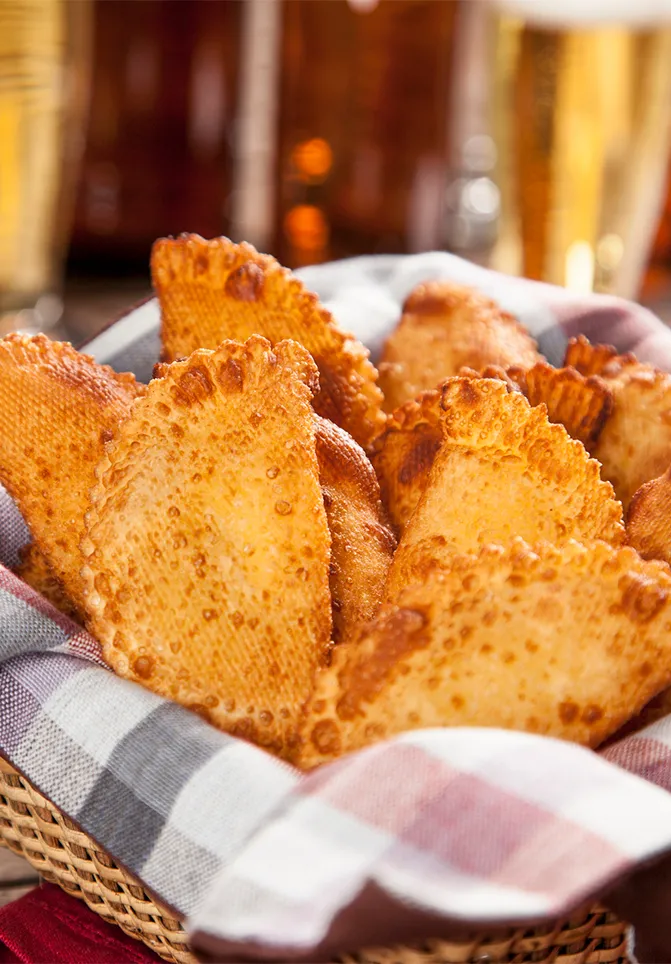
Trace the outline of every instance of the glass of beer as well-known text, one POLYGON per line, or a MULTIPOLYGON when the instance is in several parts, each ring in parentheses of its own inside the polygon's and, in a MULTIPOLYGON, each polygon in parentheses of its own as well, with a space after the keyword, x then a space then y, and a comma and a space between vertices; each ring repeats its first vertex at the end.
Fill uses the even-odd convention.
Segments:
POLYGON ((500 229, 492 264, 501 270, 561 285, 578 292, 600 291, 636 298, 664 202, 671 138, 671 0, 492 0, 492 36, 491 85, 492 129, 498 150, 497 176, 501 197, 500 229))
POLYGON ((57 322, 62 311, 62 270, 67 251, 88 100, 92 14, 90 0, 0 0, 0 336, 12 330, 36 331, 48 329, 57 322))

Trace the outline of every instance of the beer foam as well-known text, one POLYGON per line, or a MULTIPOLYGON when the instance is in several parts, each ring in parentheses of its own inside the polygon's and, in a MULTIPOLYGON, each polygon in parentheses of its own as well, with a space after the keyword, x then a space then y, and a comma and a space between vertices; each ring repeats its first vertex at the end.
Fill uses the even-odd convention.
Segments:
POLYGON ((530 24, 558 28, 591 27, 608 25, 642 29, 671 24, 671 0, 560 0, 489 0, 501 13, 518 18, 530 24))

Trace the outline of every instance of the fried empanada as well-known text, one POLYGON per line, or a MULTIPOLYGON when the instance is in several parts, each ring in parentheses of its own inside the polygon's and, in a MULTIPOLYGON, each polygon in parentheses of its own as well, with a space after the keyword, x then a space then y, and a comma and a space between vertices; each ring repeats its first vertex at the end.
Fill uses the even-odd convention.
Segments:
POLYGON ((671 466, 662 476, 644 484, 635 492, 628 509, 626 521, 626 530, 628 542, 635 548, 644 559, 662 559, 671 565, 671 466))
POLYGON ((384 416, 381 410, 382 394, 376 383, 378 373, 370 361, 367 349, 351 335, 340 330, 331 315, 291 272, 280 266, 274 258, 260 254, 248 243, 236 244, 223 237, 207 241, 196 235, 183 235, 176 239, 160 239, 153 245, 151 260, 153 283, 158 295, 162 319, 161 335, 165 359, 172 361, 199 348, 215 348, 225 339, 244 340, 254 334, 261 334, 273 343, 290 338, 303 345, 312 355, 320 371, 320 389, 312 404, 318 413, 346 429, 365 448, 384 426, 384 416))
POLYGON ((445 378, 455 375, 463 365, 479 370, 489 364, 507 366, 515 364, 528 367, 542 360, 535 342, 519 322, 490 299, 471 289, 444 281, 433 281, 417 286, 406 300, 400 322, 385 344, 379 369, 385 410, 390 413, 425 390, 435 389, 445 378))
POLYGON ((15 574, 59 610, 70 618, 76 619, 78 615, 76 609, 66 595, 60 582, 35 544, 31 543, 21 550, 19 564, 14 570, 15 574))
POLYGON ((80 546, 89 491, 95 481, 94 470, 104 451, 104 444, 120 421, 127 417, 134 401, 144 390, 131 374, 119 374, 75 350, 70 344, 53 342, 43 335, 32 336, 12 334, 0 341, 0 392, 3 408, 3 428, 0 434, 0 481, 7 489, 22 513, 36 545, 76 609, 81 612, 81 558, 80 546))
POLYGON ((580 442, 570 439, 563 426, 549 423, 543 406, 532 408, 520 393, 510 392, 499 380, 456 377, 445 382, 441 394, 443 441, 431 469, 424 492, 403 533, 389 573, 389 591, 392 596, 413 580, 412 572, 417 560, 417 546, 438 536, 451 552, 470 552, 487 543, 510 543, 516 535, 530 542, 545 540, 558 545, 570 539, 601 540, 617 545, 624 540, 621 505, 614 499, 611 484, 600 480, 598 463, 589 458, 580 442))
POLYGON ((316 423, 310 402, 318 384, 316 366, 307 351, 295 342, 283 341, 274 347, 265 339, 256 335, 243 344, 224 342, 216 351, 200 350, 169 367, 162 378, 151 382, 147 394, 122 426, 99 466, 84 540, 86 601, 89 628, 102 644, 105 661, 119 674, 200 713, 217 726, 286 756, 294 738, 300 709, 310 693, 316 668, 327 656, 332 629, 329 584, 330 540, 315 450, 316 423))
POLYGON ((616 377, 627 369, 638 366, 639 362, 632 353, 618 354, 617 350, 611 345, 601 344, 593 345, 583 334, 569 340, 564 361, 564 365, 573 367, 584 376, 596 375, 607 377, 616 377))
POLYGON ((356 627, 374 616, 382 602, 386 578, 396 544, 396 540, 385 520, 375 473, 363 450, 345 431, 326 419, 316 416, 316 449, 322 490, 331 537, 330 583, 333 615, 333 643, 349 639, 356 627))
POLYGON ((642 484, 658 477, 664 473, 671 462, 671 375, 639 362, 632 354, 618 355, 613 347, 602 345, 593 346, 582 335, 569 343, 565 362, 586 375, 597 374, 613 391, 614 401, 612 413, 606 421, 597 441, 590 449, 591 453, 602 465, 602 475, 612 483, 616 493, 626 510, 633 495, 642 484))
POLYGON ((642 710, 630 719, 612 735, 607 742, 608 747, 622 739, 651 725, 671 714, 671 688, 666 688, 652 699, 642 710))
POLYGON ((388 417, 386 429, 375 441, 371 449, 371 459, 378 478, 383 502, 387 509, 392 523, 399 533, 403 531, 425 488, 427 479, 442 440, 440 390, 421 393, 416 400, 409 401, 388 417))
POLYGON ((437 568, 427 574, 425 582, 405 589, 395 604, 386 606, 353 644, 335 649, 332 665, 321 672, 302 728, 303 738, 298 760, 306 768, 410 729, 439 726, 492 726, 533 732, 596 746, 671 682, 671 572, 663 562, 644 562, 631 547, 615 549, 601 542, 584 547, 573 541, 560 548, 543 543, 533 550, 518 539, 509 547, 487 546, 476 555, 452 557, 449 570, 437 568))
POLYGON ((613 407, 613 393, 606 383, 596 375, 585 376, 572 367, 556 369, 543 361, 527 369, 517 366, 512 366, 506 369, 489 365, 479 373, 464 369, 459 374, 471 377, 497 378, 504 381, 510 390, 518 390, 526 397, 532 407, 545 403, 549 422, 563 424, 570 436, 582 442, 588 449, 595 444, 613 407))

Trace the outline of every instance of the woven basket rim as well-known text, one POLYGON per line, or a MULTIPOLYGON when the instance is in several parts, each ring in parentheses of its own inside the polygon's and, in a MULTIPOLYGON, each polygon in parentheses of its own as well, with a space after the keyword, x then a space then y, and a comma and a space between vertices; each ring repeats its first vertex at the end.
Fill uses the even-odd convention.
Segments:
POLYGON ((116 866, 131 883, 144 891, 151 900, 158 907, 167 910, 173 918, 181 923, 186 919, 185 915, 163 898, 155 893, 147 884, 130 871, 120 859, 115 856, 107 846, 102 844, 86 830, 65 810, 56 806, 34 781, 30 778, 17 766, 13 763, 0 750, 0 773, 17 774, 40 796, 56 811, 69 821, 76 830, 93 843, 100 852, 110 857, 116 866))
MULTIPOLYGON (((63 811, 56 807, 25 775, 4 756, 0 756, 0 843, 22 853, 43 876, 87 903, 90 908, 165 958, 178 964, 196 964, 183 925, 183 915, 175 914, 167 903, 157 898, 142 882, 63 811), (82 838, 79 843, 70 839, 73 833, 82 838)), ((441 962, 496 961, 549 963, 557 958, 569 964, 620 964, 627 960, 627 924, 602 907, 584 903, 559 921, 548 922, 461 928, 458 938, 428 938, 402 945, 369 947, 353 952, 338 952, 338 960, 346 964, 437 964, 441 962)))

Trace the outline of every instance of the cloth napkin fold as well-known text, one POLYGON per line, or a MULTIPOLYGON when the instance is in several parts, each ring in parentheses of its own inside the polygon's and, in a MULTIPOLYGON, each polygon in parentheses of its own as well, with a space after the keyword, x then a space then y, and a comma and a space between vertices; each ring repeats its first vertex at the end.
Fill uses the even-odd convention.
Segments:
MULTIPOLYGON (((343 759, 305 776, 252 746, 214 730, 193 714, 111 674, 102 664, 97 642, 4 569, 0 569, 0 751, 56 804, 186 921, 194 945, 219 960, 328 961, 340 950, 451 934, 455 923, 486 926, 553 919, 608 888, 627 873, 671 849, 671 721, 664 721, 598 755, 571 744, 521 733, 462 728, 417 731, 343 759)), ((646 310, 612 298, 576 299, 558 289, 497 275, 440 252, 406 258, 367 258, 309 269, 302 274, 338 317, 377 353, 384 335, 397 320, 403 298, 421 280, 446 277, 484 289, 528 325, 549 360, 559 364, 568 336, 581 331, 671 369, 671 333, 646 310)), ((150 300, 101 334, 87 347, 98 359, 147 379, 158 353, 157 304, 150 300)), ((26 533, 6 494, 0 497, 0 561, 10 566, 26 533)))

